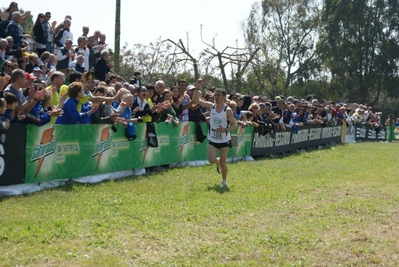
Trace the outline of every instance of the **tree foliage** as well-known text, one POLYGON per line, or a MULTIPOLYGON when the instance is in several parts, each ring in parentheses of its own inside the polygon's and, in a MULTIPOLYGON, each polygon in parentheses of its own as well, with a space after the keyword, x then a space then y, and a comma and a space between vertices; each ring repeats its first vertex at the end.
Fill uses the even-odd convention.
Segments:
MULTIPOLYGON (((147 45, 139 44, 134 44, 132 48, 129 48, 127 43, 122 47, 120 55, 120 72, 119 74, 127 80, 133 77, 134 71, 141 71, 143 74, 143 80, 149 83, 153 83, 156 79, 161 78, 168 80, 172 77, 176 77, 182 70, 176 60, 175 48, 168 42, 157 40, 156 42, 152 42, 147 45)), ((170 80, 171 83, 175 83, 175 81, 170 80)))
POLYGON ((322 17, 324 28, 319 40, 317 49, 322 58, 325 68, 329 70, 331 75, 331 83, 340 95, 353 102, 375 104, 382 93, 387 93, 393 96, 399 97, 397 89, 399 49, 398 43, 399 11, 399 5, 397 0, 353 0, 349 1, 331 0, 325 0, 322 17))
POLYGON ((317 0, 262 0, 262 7, 263 16, 262 25, 262 29, 269 44, 267 49, 268 55, 276 60, 280 67, 286 74, 284 86, 285 91, 293 81, 300 77, 310 78, 309 67, 315 59, 316 55, 314 46, 320 24, 319 16, 320 12, 317 0))
POLYGON ((257 88, 271 98, 279 94, 287 94, 290 84, 294 81, 305 78, 309 79, 311 74, 312 64, 314 64, 316 56, 314 45, 320 23, 319 16, 320 13, 317 5, 317 1, 303 0, 283 0, 279 1, 273 0, 264 0, 260 3, 256 2, 252 5, 247 21, 243 24, 244 38, 248 48, 251 52, 258 47, 261 49, 254 59, 255 64, 251 66, 252 75, 251 76, 252 80, 257 81, 257 88))

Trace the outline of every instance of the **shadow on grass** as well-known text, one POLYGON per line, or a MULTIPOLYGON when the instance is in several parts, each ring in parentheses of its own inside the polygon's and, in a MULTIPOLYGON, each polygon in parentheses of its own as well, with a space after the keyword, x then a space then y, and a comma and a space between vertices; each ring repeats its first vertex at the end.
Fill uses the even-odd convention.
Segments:
POLYGON ((41 192, 52 191, 72 192, 73 191, 79 190, 79 188, 90 187, 94 188, 99 186, 103 186, 105 184, 114 183, 118 183, 130 180, 136 180, 140 179, 145 178, 146 175, 142 175, 138 176, 131 176, 114 179, 100 181, 98 182, 87 182, 87 183, 75 181, 76 180, 71 179, 67 181, 63 184, 61 184, 57 186, 40 190, 31 194, 24 194, 19 196, 28 196, 34 194, 40 194, 41 192))
POLYGON ((260 160, 271 159, 269 160, 278 159, 284 159, 288 157, 297 155, 305 153, 310 153, 314 151, 325 149, 335 149, 346 145, 347 144, 339 143, 331 143, 329 144, 325 144, 296 149, 295 150, 287 151, 279 153, 271 154, 267 154, 259 156, 254 156, 252 157, 256 160, 260 160))
POLYGON ((222 194, 230 192, 230 188, 228 186, 226 187, 222 187, 219 185, 215 184, 214 186, 209 186, 207 187, 207 191, 214 191, 218 193, 222 194))

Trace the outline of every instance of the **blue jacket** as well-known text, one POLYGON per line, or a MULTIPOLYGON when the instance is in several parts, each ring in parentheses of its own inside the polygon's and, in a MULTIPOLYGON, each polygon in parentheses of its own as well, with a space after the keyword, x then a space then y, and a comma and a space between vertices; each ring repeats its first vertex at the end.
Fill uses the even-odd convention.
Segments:
POLYGON ((21 48, 22 46, 22 41, 24 37, 24 33, 22 29, 19 24, 16 23, 12 20, 8 25, 6 29, 6 34, 12 37, 13 37, 14 42, 14 46, 21 48))
MULTIPOLYGON (((70 58, 67 56, 65 59, 58 61, 56 66, 57 70, 62 69, 67 69, 69 66, 69 62, 70 58)), ((65 47, 61 47, 59 51, 61 52, 63 56, 67 55, 69 53, 68 49, 65 48, 65 47)))
POLYGON ((83 124, 88 123, 87 120, 89 116, 88 112, 80 113, 79 113, 77 109, 78 101, 76 98, 68 98, 65 102, 63 107, 62 110, 64 111, 63 115, 59 117, 55 120, 55 124, 83 124))
POLYGON ((26 116, 25 120, 23 120, 27 123, 33 124, 37 126, 41 126, 46 124, 51 121, 51 117, 48 112, 43 109, 41 100, 40 102, 39 100, 34 107, 30 112, 25 114, 26 116))
POLYGON ((132 118, 132 109, 127 107, 126 106, 124 110, 122 113, 121 112, 119 116, 129 120, 130 119, 132 118))

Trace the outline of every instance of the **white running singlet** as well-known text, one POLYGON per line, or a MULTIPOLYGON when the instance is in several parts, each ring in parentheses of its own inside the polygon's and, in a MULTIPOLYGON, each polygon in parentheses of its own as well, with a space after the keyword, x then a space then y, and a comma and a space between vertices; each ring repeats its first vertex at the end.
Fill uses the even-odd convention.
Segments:
POLYGON ((220 113, 216 113, 216 105, 213 105, 210 115, 210 126, 208 134, 208 140, 215 143, 225 143, 229 141, 230 141, 231 137, 230 136, 230 132, 224 133, 226 132, 220 133, 215 130, 220 127, 224 128, 225 129, 229 126, 229 122, 227 119, 226 111, 227 107, 226 105, 220 113))

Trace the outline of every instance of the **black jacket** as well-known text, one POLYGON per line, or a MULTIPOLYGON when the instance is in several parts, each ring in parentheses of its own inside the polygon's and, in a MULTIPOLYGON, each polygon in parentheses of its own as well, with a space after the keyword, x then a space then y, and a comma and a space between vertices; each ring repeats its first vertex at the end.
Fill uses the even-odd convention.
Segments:
POLYGON ((101 81, 105 81, 106 80, 106 76, 109 71, 110 73, 110 69, 107 62, 104 58, 100 58, 95 65, 95 78, 101 81))
POLYGON ((44 24, 40 23, 38 23, 34 25, 33 30, 35 41, 41 44, 47 44, 47 37, 46 30, 44 24))

